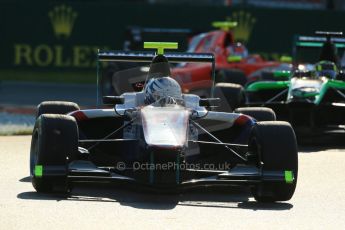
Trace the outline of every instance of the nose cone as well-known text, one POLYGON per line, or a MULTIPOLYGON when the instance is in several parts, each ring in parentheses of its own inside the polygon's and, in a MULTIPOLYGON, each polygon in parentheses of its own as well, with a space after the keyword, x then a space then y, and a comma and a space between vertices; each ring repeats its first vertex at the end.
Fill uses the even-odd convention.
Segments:
POLYGON ((172 149, 181 148, 187 145, 187 132, 189 113, 186 109, 180 106, 176 105, 176 106, 163 107, 145 106, 141 111, 143 130, 146 143, 151 147, 165 148, 172 149))

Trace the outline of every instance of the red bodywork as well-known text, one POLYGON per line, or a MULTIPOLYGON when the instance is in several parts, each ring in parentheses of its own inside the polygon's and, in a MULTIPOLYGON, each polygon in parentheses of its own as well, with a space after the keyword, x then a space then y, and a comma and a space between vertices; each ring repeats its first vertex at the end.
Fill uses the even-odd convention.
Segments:
MULTIPOLYGON (((218 31, 212 31, 205 34, 198 35, 193 38, 190 45, 191 50, 188 52, 203 53, 212 53, 215 55, 216 65, 216 70, 227 69, 235 70, 234 69, 240 70, 248 77, 248 82, 256 80, 260 75, 255 75, 255 72, 261 69, 269 67, 275 67, 280 65, 280 62, 266 61, 259 55, 247 55, 237 62, 228 62, 227 59, 230 55, 234 55, 241 54, 241 52, 247 52, 246 48, 241 44, 237 47, 231 31, 216 30, 218 31), (232 50, 228 48, 232 45, 232 50), (235 54, 231 52, 236 52, 235 54)), ((210 81, 212 82, 211 75, 212 66, 209 64, 199 64, 189 63, 183 66, 174 68, 172 71, 172 75, 180 82, 185 92, 191 91, 211 84, 210 81)))

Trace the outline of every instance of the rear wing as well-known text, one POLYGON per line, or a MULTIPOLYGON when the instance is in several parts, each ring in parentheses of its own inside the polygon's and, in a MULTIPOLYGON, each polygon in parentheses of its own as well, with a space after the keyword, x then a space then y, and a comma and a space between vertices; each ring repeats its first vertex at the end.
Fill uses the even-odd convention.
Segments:
POLYGON ((134 34, 141 33, 158 33, 175 34, 193 34, 194 32, 194 31, 190 29, 178 28, 155 28, 145 27, 131 26, 126 28, 134 34))
MULTIPOLYGON (((316 36, 304 36, 296 35, 294 41, 294 46, 296 47, 315 48, 321 48, 328 38, 324 37, 316 36)), ((330 41, 334 43, 337 48, 345 48, 345 38, 330 37, 330 41)))
MULTIPOLYGON (((295 64, 297 64, 298 54, 298 50, 310 50, 313 52, 320 50, 319 56, 320 54, 319 60, 323 59, 327 60, 332 61, 338 64, 342 54, 336 51, 342 50, 343 55, 344 54, 345 46, 345 39, 342 32, 334 32, 316 31, 314 36, 308 36, 298 35, 294 36, 293 43, 292 56, 295 64)), ((306 55, 305 51, 304 53, 299 54, 306 55)), ((310 55, 310 51, 309 52, 310 55)))
MULTIPOLYGON (((105 51, 99 50, 97 56, 98 54, 98 61, 105 62, 151 62, 154 57, 156 56, 156 52, 135 52, 113 51, 105 51)), ((171 63, 197 62, 206 62, 214 64, 215 60, 213 53, 184 53, 170 52, 166 52, 164 55, 168 60, 171 63)))

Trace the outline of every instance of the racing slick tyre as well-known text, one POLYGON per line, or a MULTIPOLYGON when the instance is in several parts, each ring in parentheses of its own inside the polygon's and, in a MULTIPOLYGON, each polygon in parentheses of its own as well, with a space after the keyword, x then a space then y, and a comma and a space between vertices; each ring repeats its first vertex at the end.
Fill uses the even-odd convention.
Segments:
POLYGON ((41 103, 40 103, 37 108, 37 111, 36 118, 43 114, 66 114, 73 111, 80 110, 79 106, 75 103, 71 102, 59 101, 46 101, 41 103))
POLYGON ((253 189, 253 194, 255 199, 260 202, 266 202, 285 201, 290 199, 293 195, 296 187, 298 172, 298 155, 297 144, 295 134, 290 124, 286 122, 278 121, 266 121, 262 122, 258 122, 252 131, 252 135, 249 144, 249 150, 258 153, 258 164, 263 163, 262 170, 263 172, 274 171, 280 171, 286 173, 286 171, 292 171, 294 180, 289 182, 285 181, 279 182, 272 182, 264 181, 253 189))
POLYGON ((276 121, 276 115, 274 111, 272 109, 264 107, 241 107, 243 108, 238 108, 233 112, 237 113, 241 113, 250 116, 254 118, 258 121, 276 121))
POLYGON ((30 174, 33 186, 37 192, 60 192, 65 193, 69 191, 67 180, 67 168, 68 162, 75 160, 78 152, 78 129, 76 121, 72 116, 52 114, 42 114, 36 121, 33 132, 32 137, 30 153, 30 174))
POLYGON ((217 83, 220 82, 231 83, 238 84, 244 86, 247 82, 247 78, 243 72, 244 71, 234 69, 232 70, 228 70, 222 69, 224 70, 219 70, 216 77, 216 81, 217 83))
POLYGON ((235 109, 241 106, 245 103, 245 95, 243 87, 241 85, 229 83, 217 83, 215 86, 214 93, 214 97, 219 98, 220 98, 221 102, 221 107, 220 105, 219 111, 230 112, 235 109))

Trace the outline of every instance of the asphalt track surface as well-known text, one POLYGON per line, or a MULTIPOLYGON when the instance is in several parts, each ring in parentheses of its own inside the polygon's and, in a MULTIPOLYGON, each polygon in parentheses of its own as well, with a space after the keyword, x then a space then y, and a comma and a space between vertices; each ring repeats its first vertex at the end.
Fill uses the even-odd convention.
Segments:
POLYGON ((130 229, 211 229, 345 229, 345 149, 330 147, 305 147, 300 149, 299 158, 299 178, 296 192, 294 196, 289 202, 265 204, 255 202, 247 189, 243 188, 220 190, 208 190, 202 189, 178 195, 167 195, 153 194, 109 186, 80 186, 75 188, 69 197, 35 193, 28 176, 30 136, 0 137, 0 151, 1 157, 0 178, 0 229, 130 229))
POLYGON ((40 102, 45 101, 53 100, 68 101, 72 101, 77 103, 82 106, 96 106, 97 91, 96 84, 70 84, 48 83, 26 82, 6 81, 2 81, 0 84, 0 105, 31 106, 37 106, 40 102))

